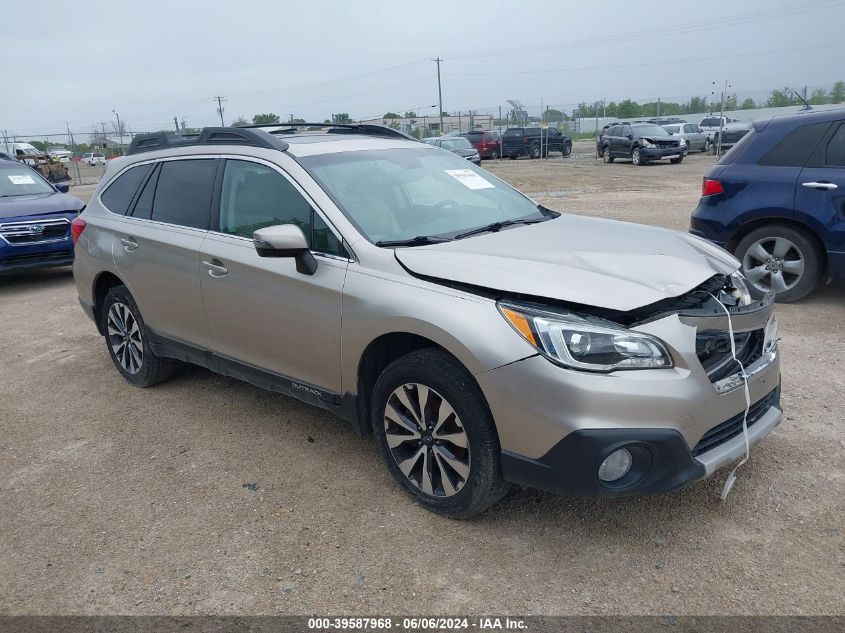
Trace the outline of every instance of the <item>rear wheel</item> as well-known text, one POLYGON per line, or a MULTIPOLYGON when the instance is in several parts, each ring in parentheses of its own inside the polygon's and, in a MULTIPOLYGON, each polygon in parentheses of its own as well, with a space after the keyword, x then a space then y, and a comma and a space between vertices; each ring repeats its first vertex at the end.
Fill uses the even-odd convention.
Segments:
POLYGON ((776 301, 785 303, 795 301, 804 297, 814 289, 820 277, 822 256, 816 243, 799 229, 781 225, 770 225, 753 230, 741 240, 736 250, 736 255, 742 263, 742 271, 747 280, 751 293, 757 298, 761 298, 770 290, 774 292, 776 301))
POLYGON ((407 493, 427 509, 454 518, 468 518, 481 513, 503 497, 508 488, 501 475, 499 442, 488 406, 475 380, 453 357, 438 349, 423 349, 399 358, 387 367, 376 382, 372 400, 372 426, 376 440, 389 471, 407 493))
POLYGON ((608 164, 613 163, 614 159, 611 153, 609 146, 605 146, 602 153, 603 162, 608 164))
POLYGON ((539 145, 531 145, 530 149, 529 150, 529 155, 531 159, 536 159, 540 158, 541 154, 541 151, 539 145))
POLYGON ((109 290, 104 300, 101 312, 102 324, 108 351, 118 371, 129 383, 141 387, 148 387, 163 381, 172 376, 175 368, 175 361, 157 356, 153 352, 149 343, 149 334, 133 297, 125 286, 115 286, 109 290))

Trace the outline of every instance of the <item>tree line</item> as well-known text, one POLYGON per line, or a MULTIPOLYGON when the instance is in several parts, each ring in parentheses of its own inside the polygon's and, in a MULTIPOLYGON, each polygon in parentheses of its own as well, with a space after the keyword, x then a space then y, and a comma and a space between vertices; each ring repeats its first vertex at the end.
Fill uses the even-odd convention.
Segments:
MULTIPOLYGON (((582 102, 573 110, 572 118, 612 117, 616 118, 653 117, 658 115, 658 101, 639 103, 629 98, 619 102, 612 101, 608 102, 598 101, 591 103, 582 102)), ((796 91, 789 87, 772 90, 767 99, 756 102, 751 97, 740 101, 736 93, 725 97, 725 111, 745 110, 766 107, 778 107, 802 105, 796 91)), ((693 97, 688 101, 683 103, 664 101, 659 102, 659 115, 664 116, 698 113, 718 110, 721 106, 721 101, 710 102, 707 97, 693 97)), ((810 105, 817 105, 845 103, 845 82, 840 81, 835 83, 829 91, 824 88, 814 89, 809 95, 803 96, 810 105)))

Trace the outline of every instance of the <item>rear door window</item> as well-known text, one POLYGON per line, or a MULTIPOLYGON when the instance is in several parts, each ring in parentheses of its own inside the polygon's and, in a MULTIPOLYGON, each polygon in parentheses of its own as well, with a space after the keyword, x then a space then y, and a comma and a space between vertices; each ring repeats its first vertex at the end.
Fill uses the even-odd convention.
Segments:
POLYGON ((768 166, 795 167, 803 167, 806 163, 828 129, 830 124, 826 122, 800 126, 794 129, 787 134, 770 150, 761 158, 758 164, 768 166))
POLYGON ((150 163, 132 167, 117 177, 106 189, 101 195, 101 201, 106 208, 113 213, 121 215, 126 214, 138 189, 154 164, 150 163))
POLYGON ((151 220, 182 226, 207 230, 209 226, 212 191, 218 161, 214 159, 186 159, 161 162, 154 198, 151 220))
POLYGON ((826 166, 835 167, 845 167, 845 124, 841 124, 827 146, 825 161, 826 166))

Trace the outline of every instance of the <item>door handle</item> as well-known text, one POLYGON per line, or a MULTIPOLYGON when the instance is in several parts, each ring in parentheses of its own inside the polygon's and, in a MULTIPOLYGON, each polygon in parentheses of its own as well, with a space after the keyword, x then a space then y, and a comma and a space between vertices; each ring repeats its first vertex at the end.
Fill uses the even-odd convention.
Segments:
POLYGON ((834 190, 838 188, 836 184, 828 182, 805 182, 801 184, 804 187, 820 190, 834 190))
POLYGON ((211 277, 218 278, 224 276, 230 271, 226 268, 219 260, 215 259, 211 261, 203 261, 204 266, 208 269, 208 273, 211 277))
POLYGON ((120 242, 123 246, 126 252, 132 252, 138 249, 139 245, 135 238, 131 237, 124 238, 120 238, 120 242))

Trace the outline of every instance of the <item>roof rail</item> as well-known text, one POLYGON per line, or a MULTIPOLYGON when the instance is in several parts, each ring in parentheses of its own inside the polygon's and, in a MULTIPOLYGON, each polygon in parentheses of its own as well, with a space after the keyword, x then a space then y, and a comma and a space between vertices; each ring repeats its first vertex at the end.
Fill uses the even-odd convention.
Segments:
POLYGON ((132 140, 126 153, 128 155, 176 147, 208 145, 244 145, 285 151, 289 148, 286 142, 263 130, 227 127, 207 127, 202 129, 198 135, 181 135, 162 131, 148 134, 137 135, 132 140))
POLYGON ((299 128, 329 128, 326 133, 335 134, 356 134, 417 141, 417 139, 396 129, 385 126, 372 124, 330 123, 287 123, 281 122, 272 124, 255 124, 233 128, 240 130, 278 128, 268 133, 277 135, 286 134, 294 134, 299 128))

